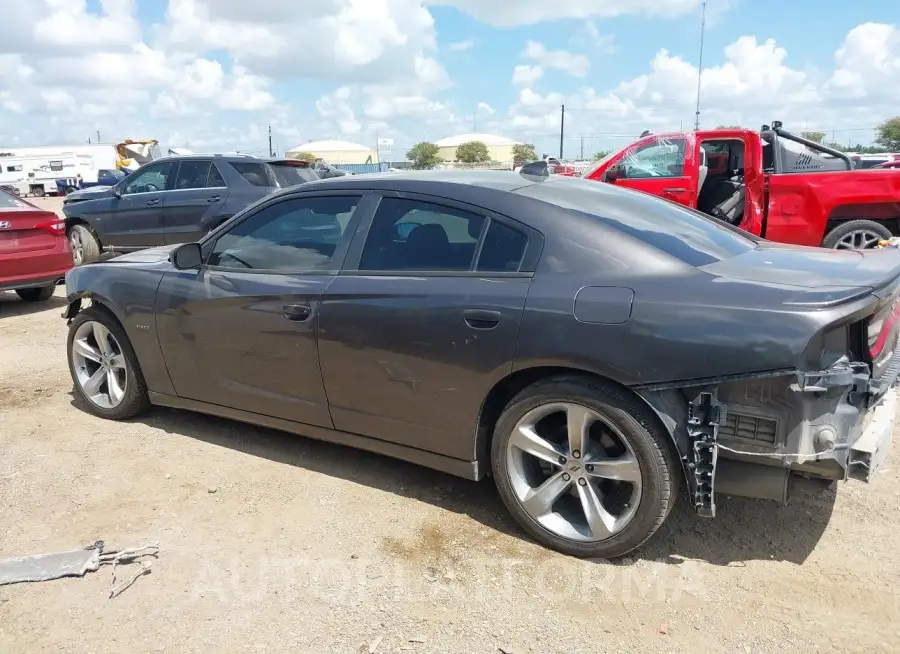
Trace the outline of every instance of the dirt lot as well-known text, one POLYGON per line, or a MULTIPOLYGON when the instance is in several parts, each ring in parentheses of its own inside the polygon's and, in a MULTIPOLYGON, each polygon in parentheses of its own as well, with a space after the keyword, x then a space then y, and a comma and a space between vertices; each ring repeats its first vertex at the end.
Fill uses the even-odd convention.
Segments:
POLYGON ((160 409, 140 420, 120 425, 93 418, 74 404, 64 354, 63 290, 51 302, 29 307, 7 292, 0 301, 0 557, 78 549, 102 538, 110 548, 159 541, 161 552, 151 571, 116 599, 107 599, 112 574, 105 568, 80 579, 0 587, 0 652, 94 652, 231 651, 382 652, 667 652, 707 650, 728 652, 825 651, 898 651, 900 638, 897 541, 900 501, 900 451, 870 486, 852 482, 822 496, 800 496, 784 509, 765 502, 722 498, 715 521, 695 519, 682 502, 658 535, 633 557, 616 563, 573 560, 535 546, 512 525, 489 484, 477 485, 385 458, 208 417, 160 409))

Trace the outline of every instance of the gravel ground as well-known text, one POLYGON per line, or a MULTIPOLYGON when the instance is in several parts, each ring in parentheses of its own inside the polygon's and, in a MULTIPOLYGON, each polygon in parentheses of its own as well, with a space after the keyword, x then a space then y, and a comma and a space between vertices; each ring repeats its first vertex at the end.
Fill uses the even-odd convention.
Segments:
POLYGON ((159 541, 161 551, 150 572, 115 599, 108 599, 112 571, 106 567, 83 578, 0 587, 0 652, 133 652, 200 651, 565 653, 719 651, 723 652, 840 651, 898 651, 900 635, 897 544, 900 479, 897 450, 870 486, 852 482, 820 495, 799 495, 788 506, 722 497, 713 522, 694 517, 682 501, 658 535, 632 557, 618 562, 573 560, 533 544, 511 523, 489 483, 475 484, 382 457, 205 416, 160 409, 133 423, 111 423, 92 417, 75 404, 65 361, 64 295, 61 288, 50 302, 27 306, 9 292, 0 295, 0 558, 75 549, 103 539, 109 549, 159 541))

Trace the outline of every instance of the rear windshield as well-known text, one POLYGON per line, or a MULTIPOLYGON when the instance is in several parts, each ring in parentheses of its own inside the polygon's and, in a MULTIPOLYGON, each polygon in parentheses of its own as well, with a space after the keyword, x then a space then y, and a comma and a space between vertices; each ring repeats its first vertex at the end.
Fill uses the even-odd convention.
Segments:
POLYGON ((601 182, 578 179, 561 179, 532 185, 519 189, 517 193, 578 212, 611 228, 628 235, 692 266, 703 266, 736 256, 756 248, 755 240, 739 230, 713 218, 674 203, 638 193, 629 193, 627 198, 612 198, 610 189, 601 182))
POLYGON ((0 189, 0 209, 21 208, 28 206, 25 203, 4 191, 5 190, 0 189))
POLYGON ((271 169, 277 182, 279 187, 288 187, 319 179, 318 175, 312 168, 283 164, 270 164, 271 169))

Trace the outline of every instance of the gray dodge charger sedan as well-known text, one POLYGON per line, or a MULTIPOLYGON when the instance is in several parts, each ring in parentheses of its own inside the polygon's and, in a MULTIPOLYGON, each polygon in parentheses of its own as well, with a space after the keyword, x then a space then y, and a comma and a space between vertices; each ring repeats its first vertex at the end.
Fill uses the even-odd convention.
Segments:
POLYGON ((196 243, 164 246, 77 268, 67 274, 68 360, 77 395, 91 412, 107 419, 126 420, 158 405, 203 412, 353 446, 476 480, 491 476, 503 501, 524 530, 547 547, 577 556, 612 557, 631 551, 656 532, 681 494, 701 516, 714 517, 718 493, 785 501, 794 483, 821 485, 851 477, 867 481, 883 460, 891 440, 900 320, 900 254, 896 251, 833 251, 769 243, 673 203, 606 184, 554 176, 536 163, 520 172, 435 172, 353 176, 318 181, 277 192, 239 213, 196 243))

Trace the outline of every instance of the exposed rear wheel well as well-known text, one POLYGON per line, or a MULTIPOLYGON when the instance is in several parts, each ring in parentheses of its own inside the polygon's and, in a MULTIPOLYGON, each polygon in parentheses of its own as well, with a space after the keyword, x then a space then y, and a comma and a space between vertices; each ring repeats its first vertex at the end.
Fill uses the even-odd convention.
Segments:
POLYGON ((869 220, 883 225, 895 236, 900 236, 900 203, 864 203, 860 204, 850 204, 837 206, 831 212, 828 218, 825 231, 826 235, 843 223, 853 220, 869 220))
MULTIPOLYGON (((606 377, 579 369, 557 366, 540 366, 514 372, 497 383, 489 392, 482 405, 476 430, 475 454, 479 469, 485 476, 491 475, 490 454, 494 431, 497 422, 506 407, 515 396, 527 387, 550 378, 571 377, 602 381, 609 384, 614 384, 639 398, 638 394, 606 377)), ((658 428, 667 431, 660 420, 658 428)), ((675 451, 674 441, 672 443, 673 451, 675 451)))

